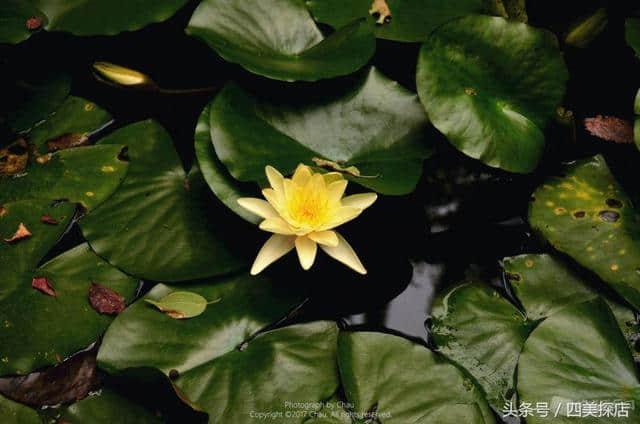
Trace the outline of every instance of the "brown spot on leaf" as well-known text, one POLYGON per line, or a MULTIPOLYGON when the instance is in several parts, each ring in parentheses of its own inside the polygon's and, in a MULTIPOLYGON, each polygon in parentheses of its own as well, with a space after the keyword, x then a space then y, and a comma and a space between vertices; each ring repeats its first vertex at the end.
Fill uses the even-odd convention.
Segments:
POLYGON ((599 212, 598 215, 603 221, 608 222, 616 222, 620 218, 620 214, 619 213, 614 211, 605 210, 599 212))
POLYGON ((32 277, 32 287, 50 296, 55 297, 57 296, 55 291, 48 278, 44 277, 32 277))
POLYGON ((573 216, 576 218, 584 218, 586 214, 586 212, 584 211, 577 211, 573 213, 573 216))
POLYGON ((41 165, 48 163, 51 158, 51 155, 49 154, 45 154, 43 155, 38 155, 36 158, 36 162, 41 165))
POLYGON ((4 206, 0 205, 0 217, 4 217, 8 212, 6 208, 4 206))
POLYGON ((184 319, 186 318, 185 314, 182 313, 177 311, 167 310, 169 311, 165 311, 164 310, 165 314, 174 319, 184 319))
POLYGON ((103 314, 119 314, 125 307, 125 298, 114 290, 96 283, 92 283, 89 289, 88 295, 89 301, 94 310, 103 314))
POLYGON ((375 17, 377 24, 385 24, 390 22, 392 17, 391 11, 386 1, 387 0, 373 0, 369 13, 375 17))
POLYGON ((42 223, 45 223, 51 225, 58 225, 59 223, 59 221, 46 214, 44 215, 42 215, 41 220, 42 223))
POLYGON ((179 376, 179 371, 175 369, 171 369, 169 373, 169 378, 172 380, 174 380, 178 378, 179 376))
POLYGON ((18 228, 12 237, 8 238, 9 239, 4 239, 5 242, 10 243, 18 242, 19 241, 28 238, 32 236, 32 234, 23 223, 18 224, 18 228))
POLYGON ((25 26, 28 30, 33 31, 38 29, 42 27, 43 21, 44 20, 40 17, 36 16, 33 16, 28 18, 25 22, 25 26))
POLYGON ((19 174, 25 171, 29 157, 29 150, 27 142, 22 137, 4 148, 0 149, 0 175, 11 176, 19 174))
POLYGON ((506 272, 505 274, 506 278, 510 281, 516 281, 516 282, 521 280, 521 278, 519 274, 506 272))
POLYGON ((47 141, 46 144, 48 152, 55 152, 61 150, 88 145, 89 139, 86 134, 72 133, 67 133, 47 141))
POLYGON ((631 123, 625 120, 615 117, 598 115, 594 118, 587 118, 584 122, 586 130, 591 134, 599 138, 617 143, 633 143, 634 139, 633 131, 633 127, 631 123))
POLYGON ((188 179, 185 179, 183 184, 184 188, 186 191, 190 191, 191 187, 190 182, 188 179))

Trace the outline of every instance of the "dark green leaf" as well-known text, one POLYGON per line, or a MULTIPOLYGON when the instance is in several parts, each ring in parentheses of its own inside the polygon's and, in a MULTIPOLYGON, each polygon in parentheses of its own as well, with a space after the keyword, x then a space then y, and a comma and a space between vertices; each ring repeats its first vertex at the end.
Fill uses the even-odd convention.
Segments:
POLYGON ((481 390, 457 368, 438 355, 421 346, 399 337, 385 334, 364 332, 347 333, 343 332, 339 337, 338 353, 341 379, 347 399, 353 404, 355 416, 361 418, 371 411, 376 411, 380 417, 379 422, 385 424, 403 423, 474 424, 495 423, 493 415, 481 390))
POLYGON ((186 175, 176 153, 170 135, 154 121, 144 121, 122 128, 100 141, 99 146, 127 144, 130 164, 126 178, 116 193, 92 213, 84 218, 81 225, 84 236, 99 255, 126 272, 142 278, 166 281, 179 281, 226 273, 241 269, 245 264, 243 259, 229 250, 229 243, 225 237, 233 233, 234 224, 228 222, 228 218, 212 210, 211 195, 198 169, 194 168, 186 175))
POLYGON ((460 151, 489 165, 513 172, 531 172, 536 166, 544 148, 543 129, 563 99, 568 72, 557 46, 557 40, 550 32, 500 18, 484 16, 470 16, 450 22, 437 29, 421 49, 418 65, 417 79, 418 93, 433 124, 460 151))
POLYGON ((597 408, 600 402, 632 401, 637 405, 640 400, 640 385, 633 360, 613 314, 602 299, 597 298, 565 308, 547 318, 530 335, 523 348, 518 367, 518 390, 522 402, 546 402, 551 412, 547 418, 535 415, 527 418, 527 424, 560 423, 636 423, 640 418, 640 411, 636 408, 629 410, 629 417, 586 417, 581 414, 576 418, 568 418, 568 402, 595 402, 597 408), (553 417, 557 409, 559 416, 553 417))
POLYGON ((34 409, 12 401, 0 395, 0 421, 4 424, 42 424, 42 421, 37 413, 34 409))
POLYGON ((273 103, 252 96, 234 84, 227 85, 215 99, 211 107, 211 136, 217 155, 237 180, 265 183, 264 169, 267 164, 273 166, 285 174, 291 173, 300 162, 313 166, 312 158, 324 158, 346 166, 356 166, 364 177, 346 176, 352 181, 385 194, 407 194, 413 190, 421 174, 423 160, 431 154, 431 147, 427 139, 428 122, 421 109, 416 96, 385 77, 376 70, 371 68, 366 77, 337 97, 333 95, 311 102, 285 104, 281 102, 273 103))
MULTIPOLYGON (((484 0, 451 0, 447 1, 433 0, 387 0, 392 14, 390 22, 376 26, 375 33, 378 38, 400 41, 411 42, 425 41, 434 29, 446 22, 459 17, 484 12, 485 8, 484 0)), ((369 12, 372 6, 373 0, 306 0, 307 6, 315 19, 320 22, 328 24, 335 28, 343 27, 355 19, 363 17, 376 21, 375 17, 371 17, 369 12)))
POLYGON ((298 0, 203 0, 194 13, 187 29, 188 33, 201 39, 228 61, 237 63, 252 72, 271 78, 288 81, 301 80, 313 81, 352 73, 366 64, 375 51, 375 41, 371 26, 364 20, 355 21, 337 31, 325 39, 305 8, 303 2, 298 0))
POLYGON ((636 308, 640 308, 640 272, 638 272, 638 259, 640 255, 640 216, 634 208, 629 198, 615 180, 603 158, 600 155, 574 163, 566 168, 564 177, 553 177, 535 191, 534 200, 530 205, 529 216, 530 224, 558 250, 569 255, 582 265, 594 272, 636 308))
POLYGON ((42 28, 47 24, 47 17, 28 0, 3 0, 0 4, 0 43, 18 43, 30 37, 33 33, 42 28))

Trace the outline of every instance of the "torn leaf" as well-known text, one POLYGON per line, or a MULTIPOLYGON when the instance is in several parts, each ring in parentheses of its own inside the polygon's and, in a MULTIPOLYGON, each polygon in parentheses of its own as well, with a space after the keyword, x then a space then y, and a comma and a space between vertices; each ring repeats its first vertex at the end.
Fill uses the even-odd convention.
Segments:
POLYGON ((50 216, 45 214, 46 215, 42 215, 41 220, 42 223, 45 223, 51 225, 58 225, 59 223, 59 221, 55 219, 50 216))
POLYGON ((89 139, 86 134, 76 133, 67 133, 47 141, 46 144, 48 152, 54 152, 65 149, 83 146, 87 145, 89 143, 89 139))
POLYGON ((29 150, 27 142, 22 137, 1 150, 0 148, 0 175, 13 176, 22 173, 26 168, 29 157, 29 150))
POLYGON ((88 292, 89 301, 94 310, 103 314, 119 314, 125 307, 125 298, 114 290, 97 283, 92 282, 88 292))
POLYGON ((32 234, 23 223, 20 223, 17 230, 16 231, 13 236, 7 239, 4 239, 5 242, 10 243, 16 242, 30 237, 32 236, 32 234))
POLYGON ((616 117, 598 115, 594 118, 588 118, 584 121, 586 130, 591 134, 599 138, 617 143, 633 143, 634 139, 633 132, 633 127, 630 122, 616 117))
POLYGON ((44 277, 32 277, 32 287, 52 297, 56 297, 56 293, 48 278, 44 277))
POLYGON ((381 24, 389 23, 391 21, 392 15, 391 11, 386 1, 387 0, 374 0, 369 11, 370 14, 377 18, 376 23, 381 24))
POLYGON ((143 299, 147 302, 151 304, 170 317, 176 319, 185 319, 197 316, 204 312, 208 304, 220 302, 221 298, 210 302, 200 295, 192 292, 179 291, 177 292, 173 292, 159 300, 143 299))

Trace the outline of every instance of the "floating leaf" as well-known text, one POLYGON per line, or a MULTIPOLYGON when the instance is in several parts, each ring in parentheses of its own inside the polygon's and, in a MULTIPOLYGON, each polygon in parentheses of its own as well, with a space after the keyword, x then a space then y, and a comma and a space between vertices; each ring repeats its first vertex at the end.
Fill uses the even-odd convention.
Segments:
POLYGON ((558 250, 569 255, 579 263, 594 272, 636 308, 640 308, 640 275, 638 271, 638 259, 640 255, 640 244, 638 240, 640 232, 640 216, 634 208, 630 199, 618 184, 601 156, 597 156, 579 161, 567 167, 563 177, 553 177, 535 191, 529 211, 529 220, 532 227, 536 230, 558 250))
POLYGON ((325 39, 311 18, 302 1, 294 0, 203 0, 195 11, 186 32, 203 40, 227 61, 237 63, 254 73, 271 78, 288 81, 302 80, 311 81, 353 73, 367 63, 375 51, 375 40, 370 25, 364 20, 357 20, 348 24, 325 39))
POLYGON ((589 118, 585 119, 585 127, 588 132, 595 136, 608 141, 612 141, 616 143, 621 143, 625 144, 634 142, 633 132, 633 128, 630 122, 616 117, 599 115, 594 118, 589 118))
POLYGON ((33 277, 31 284, 33 288, 38 290, 50 296, 56 297, 55 291, 48 278, 44 277, 33 277))
POLYGON ((638 57, 640 57, 640 18, 627 18, 625 22, 625 29, 626 41, 629 46, 633 49, 638 57))
POLYGON ((4 241, 8 243, 14 243, 24 239, 31 238, 32 234, 22 222, 20 222, 17 229, 13 235, 9 238, 5 238, 4 241))
POLYGON ((0 33, 0 43, 5 42, 15 43, 25 40, 33 31, 43 27, 50 31, 64 31, 83 36, 94 35, 113 35, 123 31, 131 31, 139 29, 149 24, 166 20, 186 4, 188 0, 164 0, 160 2, 149 0, 145 0, 129 3, 115 4, 98 0, 78 0, 71 3, 54 0, 7 0, 3 0, 3 4, 0 8, 0 19, 3 23, 3 27, 0 33), (40 20, 39 25, 35 26, 34 18, 40 20))
POLYGON ((572 26, 565 38, 565 44, 581 48, 586 48, 606 27, 608 23, 607 11, 606 8, 598 8, 595 12, 588 16, 583 18, 572 26))
POLYGON ((341 379, 347 399, 353 406, 353 416, 361 418, 373 414, 378 414, 380 423, 423 423, 454 424, 461 423, 476 424, 495 423, 493 415, 481 390, 457 368, 443 358, 424 347, 399 337, 380 333, 366 332, 342 332, 339 337, 338 354, 341 379))
POLYGON ((65 202, 52 206, 50 201, 35 200, 4 203, 6 212, 0 219, 0 234, 16 227, 20 221, 33 230, 33 236, 16 244, 0 243, 0 268, 2 272, 2 286, 0 290, 0 328, 0 375, 11 374, 25 374, 36 368, 54 364, 93 343, 109 325, 111 319, 92 310, 87 300, 87 293, 92 280, 101 281, 105 286, 117 291, 130 300, 135 294, 138 282, 110 266, 91 251, 86 244, 70 250, 39 267, 38 264, 65 231, 73 218, 75 206, 65 202), (55 297, 46 296, 31 287, 34 282, 42 290, 48 291, 47 282, 55 284, 55 297), (55 218, 60 225, 49 225, 40 221, 44 214, 55 218))
POLYGON ((547 402, 550 412, 548 417, 533 415, 527 418, 527 424, 560 423, 609 423, 613 421, 623 423, 636 423, 640 418, 640 412, 637 408, 628 406, 628 418, 618 415, 612 418, 604 413, 606 407, 602 408, 602 414, 597 413, 600 403, 631 402, 640 403, 640 386, 632 356, 618 327, 614 316, 604 301, 597 298, 567 307, 552 315, 544 321, 531 333, 522 350, 518 367, 518 390, 522 402, 547 402), (573 411, 574 418, 570 418, 569 403, 579 403, 581 407, 587 402, 595 403, 595 416, 586 417, 573 411))
POLYGON ((120 313, 125 307, 125 298, 115 291, 100 284, 92 283, 88 292, 88 298, 91 305, 98 313, 114 315, 120 313))
POLYGON ((82 233, 97 253, 119 268, 132 275, 153 280, 180 281, 227 273, 241 269, 246 265, 243 257, 232 249, 231 235, 237 231, 237 225, 214 207, 213 199, 198 169, 194 167, 187 175, 174 149, 171 137, 158 123, 148 120, 121 128, 100 141, 97 147, 107 148, 123 144, 128 146, 128 155, 131 161, 125 180, 113 196, 81 221, 82 233))
POLYGON ((554 37, 550 32, 500 18, 483 16, 470 16, 453 21, 438 28, 422 47, 419 55, 417 78, 418 93, 432 123, 458 149, 468 156, 478 159, 490 166, 521 173, 531 172, 536 166, 544 148, 543 128, 555 112, 564 95, 568 73, 554 37))
POLYGON ((207 105, 202 112, 198 120, 195 133, 195 152, 198 163, 203 176, 209 186, 218 199, 234 212, 246 220, 256 225, 260 223, 262 218, 254 214, 239 206, 238 199, 245 197, 257 197, 257 187, 252 187, 252 184, 243 184, 233 178, 218 158, 214 149, 211 138, 210 111, 211 105, 207 105))
MULTIPOLYGON (((376 27, 374 31, 377 37, 390 40, 410 42, 425 41, 433 30, 444 23, 463 16, 485 12, 484 0, 451 0, 447 1, 431 0, 388 0, 387 5, 391 8, 392 19, 384 23, 384 14, 380 14, 371 19, 378 20, 380 25, 376 27)), ((374 10, 379 0, 351 0, 347 2, 340 0, 306 0, 306 4, 315 19, 320 22, 328 24, 335 28, 340 28, 358 18, 369 17, 370 10, 374 10)))
POLYGON ((481 283, 465 283, 451 290, 442 300, 442 304, 434 308, 433 336, 439 351, 468 371, 485 391, 488 401, 496 410, 500 410, 506 401, 512 400, 515 392, 515 371, 521 349, 528 335, 535 326, 535 322, 527 319, 525 315, 493 289, 481 283))
POLYGON ((375 69, 371 70, 354 85, 337 94, 329 93, 311 103, 307 102, 273 103, 266 99, 252 96, 234 84, 228 84, 211 103, 211 138, 218 157, 233 177, 241 181, 254 181, 265 184, 264 168, 269 164, 285 173, 292 173, 299 163, 311 164, 314 157, 342 164, 346 167, 354 166, 365 176, 377 175, 377 178, 347 177, 359 184, 384 194, 405 195, 414 189, 422 171, 422 161, 432 153, 428 132, 428 122, 417 100, 417 96, 385 77, 375 69))
POLYGON ((153 305, 170 317, 176 319, 187 319, 201 315, 205 310, 208 304, 215 303, 221 299, 219 299, 209 302, 203 297, 197 293, 182 291, 177 291, 169 294, 158 300, 145 299, 145 301, 153 305))

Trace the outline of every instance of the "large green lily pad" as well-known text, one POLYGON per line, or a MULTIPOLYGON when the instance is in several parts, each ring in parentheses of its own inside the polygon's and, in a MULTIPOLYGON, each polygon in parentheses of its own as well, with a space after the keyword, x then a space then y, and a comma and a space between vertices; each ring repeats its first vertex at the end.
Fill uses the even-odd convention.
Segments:
POLYGON ((599 296, 605 300, 612 311, 632 351, 640 358, 640 354, 633 347, 639 331, 634 311, 629 307, 610 297, 579 276, 562 261, 548 254, 526 254, 503 259, 503 266, 508 280, 514 294, 522 304, 528 318, 532 320, 540 320, 552 315, 566 307, 592 299, 599 296))
POLYGON ((224 215, 217 212, 208 188, 199 171, 195 166, 187 175, 175 150, 170 135, 154 121, 148 120, 124 127, 101 140, 99 146, 127 144, 130 164, 125 180, 115 194, 81 221, 82 232, 95 251, 111 263, 130 274, 142 278, 163 281, 180 281, 232 272, 245 266, 244 259, 230 250, 228 235, 233 233, 233 223, 224 215))
POLYGON ((87 210, 91 210, 108 198, 119 186, 127 172, 128 164, 120 155, 125 146, 120 145, 67 148, 70 144, 64 140, 88 140, 88 135, 110 122, 111 116, 104 110, 87 100, 71 96, 67 98, 57 111, 41 124, 22 136, 29 145, 29 162, 24 172, 13 177, 0 177, 0 203, 28 199, 63 199, 82 204, 87 210), (51 154, 45 153, 59 148, 64 149, 51 154))
POLYGON ((135 2, 114 2, 107 0, 76 0, 72 2, 56 0, 10 0, 8 4, 0 6, 0 21, 4 27, 0 35, 0 43, 5 42, 16 43, 28 38, 33 31, 28 31, 25 26, 26 17, 40 17, 42 21, 37 29, 42 28, 51 31, 64 31, 83 36, 98 35, 114 35, 124 31, 133 31, 155 22, 160 22, 169 18, 188 2, 185 0, 164 0, 159 2, 152 0, 139 0, 135 2))
POLYGON ((417 76, 418 93, 433 125, 446 136, 455 147, 468 156, 478 159, 490 166, 521 173, 531 172, 536 166, 544 148, 544 128, 563 98, 568 74, 555 38, 550 32, 501 18, 484 16, 469 16, 448 23, 438 28, 425 43, 420 51, 417 76))
POLYGON ((357 167, 363 177, 346 176, 359 184, 385 194, 406 194, 412 191, 420 178, 423 160, 431 154, 432 149, 427 138, 428 122, 419 104, 416 96, 372 68, 357 84, 338 96, 333 95, 311 102, 285 104, 281 101, 274 103, 252 96, 234 84, 226 85, 211 104, 211 138, 218 157, 233 177, 241 181, 254 181, 265 184, 264 168, 267 164, 273 166, 285 174, 292 172, 300 162, 313 166, 313 157, 357 167))
MULTIPOLYGON (((392 14, 391 20, 387 23, 376 26, 375 33, 377 37, 396 41, 413 42, 425 41, 433 30, 444 23, 463 16, 485 12, 485 0, 455 0, 451 1, 431 0, 389 0, 388 4, 392 14)), ((346 2, 342 0, 306 0, 306 4, 313 16, 318 21, 339 28, 358 18, 365 17, 373 21, 377 19, 369 14, 372 6, 372 0, 353 0, 346 2)))
POLYGON ((421 346, 399 337, 380 333, 362 332, 342 332, 339 337, 338 352, 341 379, 347 399, 353 406, 354 416, 361 419, 366 418, 368 412, 375 411, 378 415, 378 422, 382 424, 407 423, 437 423, 441 424, 456 423, 482 424, 496 422, 481 390, 457 368, 438 355, 421 346))
POLYGON ((165 422, 157 416, 153 412, 138 404, 109 386, 102 388, 96 393, 65 408, 60 416, 66 423, 73 424, 112 424, 116 423, 121 424, 159 424, 165 422))
POLYGON ((445 296, 440 307, 434 310, 433 337, 440 352, 464 368, 475 378, 486 393, 488 402, 497 410, 501 410, 505 402, 514 399, 515 388, 514 375, 521 349, 528 335, 535 326, 535 322, 527 319, 525 315, 493 289, 482 283, 467 283, 456 287, 445 296))
POLYGON ((529 220, 532 227, 536 230, 558 250, 570 256, 579 263, 594 272, 636 308, 640 308, 640 272, 638 272, 638 259, 640 255, 640 217, 634 208, 629 198, 618 184, 601 156, 596 156, 588 159, 579 161, 567 167, 563 177, 553 177, 535 191, 529 211, 529 220))
POLYGON ((352 73, 366 64, 375 51, 375 41, 370 24, 364 20, 354 21, 324 39, 301 0, 203 0, 195 11, 186 32, 201 39, 228 61, 239 64, 251 72, 271 78, 288 81, 300 80, 313 81, 352 73))
POLYGON ((632 401, 636 404, 640 401, 640 385, 632 356, 612 312, 601 298, 597 298, 567 307, 550 316, 533 331, 524 345, 518 367, 518 390, 522 402, 547 403, 550 412, 548 417, 533 415, 527 418, 527 423, 534 424, 541 423, 636 423, 640 418, 640 411, 636 408, 628 411, 628 417, 601 414, 605 407, 599 402, 615 403, 632 401), (586 416, 584 404, 591 402, 595 416, 586 416), (577 414, 575 403, 581 404, 577 414))
POLYGON ((245 209, 239 206, 237 199, 244 197, 259 197, 257 193, 257 186, 252 190, 233 178, 217 157, 211 139, 210 112, 211 105, 207 105, 202 112, 198 120, 195 132, 195 152, 202 175, 213 192, 219 200, 236 213, 246 220, 257 225, 263 218, 249 212, 245 209))
POLYGON ((41 419, 35 410, 29 407, 12 401, 0 395, 0 421, 4 424, 43 424, 41 419))

